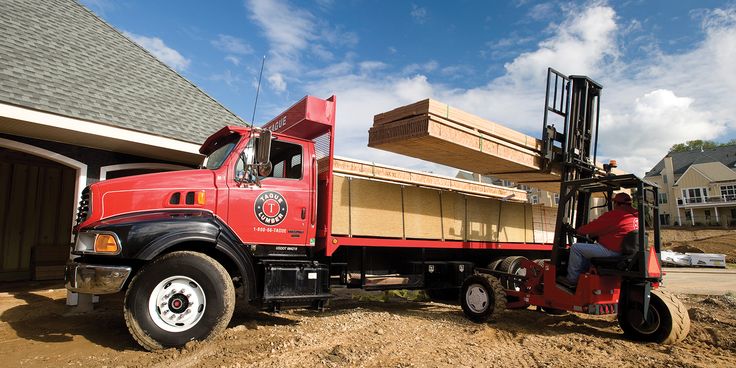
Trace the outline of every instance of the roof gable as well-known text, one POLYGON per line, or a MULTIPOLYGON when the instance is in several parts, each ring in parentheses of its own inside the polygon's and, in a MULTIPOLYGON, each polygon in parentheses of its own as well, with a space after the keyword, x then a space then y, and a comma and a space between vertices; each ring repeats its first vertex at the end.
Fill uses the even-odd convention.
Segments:
POLYGON ((0 64, 0 102, 11 104, 199 144, 210 134, 227 125, 244 125, 243 121, 194 85, 82 6, 71 0, 50 0, 41 2, 28 0, 4 0, 0 17, 0 51, 0 64))
MULTIPOLYGON (((730 168, 736 168, 736 145, 729 145, 707 150, 696 150, 681 152, 670 152, 667 156, 672 157, 673 165, 673 174, 676 176, 684 174, 691 165, 700 163, 719 162, 730 168)), ((664 168, 664 157, 645 175, 650 176, 660 175, 664 168)))

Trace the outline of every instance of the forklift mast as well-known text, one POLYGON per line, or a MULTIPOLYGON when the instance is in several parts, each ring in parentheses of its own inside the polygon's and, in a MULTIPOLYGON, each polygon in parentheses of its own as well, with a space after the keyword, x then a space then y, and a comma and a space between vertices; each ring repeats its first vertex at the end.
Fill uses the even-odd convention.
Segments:
POLYGON ((596 173, 596 163, 601 85, 585 76, 566 76, 552 68, 548 68, 543 126, 542 170, 547 172, 556 171, 560 173, 561 187, 555 232, 552 262, 556 262, 557 250, 565 247, 571 239, 567 239, 568 232, 563 229, 564 224, 570 224, 577 228, 588 222, 590 193, 566 190, 564 183, 581 179, 593 178, 596 173), (562 126, 562 132, 558 131, 555 123, 562 126))

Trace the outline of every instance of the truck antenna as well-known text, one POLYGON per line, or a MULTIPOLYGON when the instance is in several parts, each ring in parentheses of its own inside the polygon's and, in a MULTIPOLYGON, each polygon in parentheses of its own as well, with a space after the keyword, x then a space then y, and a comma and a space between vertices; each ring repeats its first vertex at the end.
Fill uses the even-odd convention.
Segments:
POLYGON ((251 121, 251 125, 250 128, 252 129, 254 125, 254 122, 258 100, 260 89, 261 81, 266 58, 266 55, 263 55, 261 68, 260 70, 255 99, 253 112, 251 121))

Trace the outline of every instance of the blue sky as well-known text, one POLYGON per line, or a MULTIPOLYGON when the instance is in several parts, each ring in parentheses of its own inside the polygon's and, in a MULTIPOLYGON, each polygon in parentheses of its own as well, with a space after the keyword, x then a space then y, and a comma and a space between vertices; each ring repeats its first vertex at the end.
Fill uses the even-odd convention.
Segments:
POLYGON ((694 139, 728 140, 736 137, 736 104, 731 96, 736 89, 736 3, 725 1, 593 1, 569 2, 520 0, 507 2, 471 1, 398 1, 326 0, 304 1, 268 0, 226 1, 133 1, 83 0, 86 6, 244 119, 250 122, 261 59, 266 54, 266 70, 255 121, 258 126, 308 93, 325 98, 336 93, 338 100, 337 155, 450 174, 448 168, 365 147, 373 115, 429 96, 536 137, 540 136, 546 66, 551 66, 567 74, 586 74, 604 85, 599 152, 603 159, 616 158, 623 169, 642 174, 663 157, 672 144, 694 139))

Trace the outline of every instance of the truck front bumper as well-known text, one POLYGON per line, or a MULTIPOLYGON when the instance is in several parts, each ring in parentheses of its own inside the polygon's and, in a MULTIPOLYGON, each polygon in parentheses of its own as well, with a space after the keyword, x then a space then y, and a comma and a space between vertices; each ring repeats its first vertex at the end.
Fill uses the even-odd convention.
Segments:
POLYGON ((71 262, 66 265, 65 278, 65 287, 70 291, 78 293, 91 294, 110 294, 118 292, 122 289, 133 268, 126 266, 115 266, 86 264, 74 262, 71 262))

